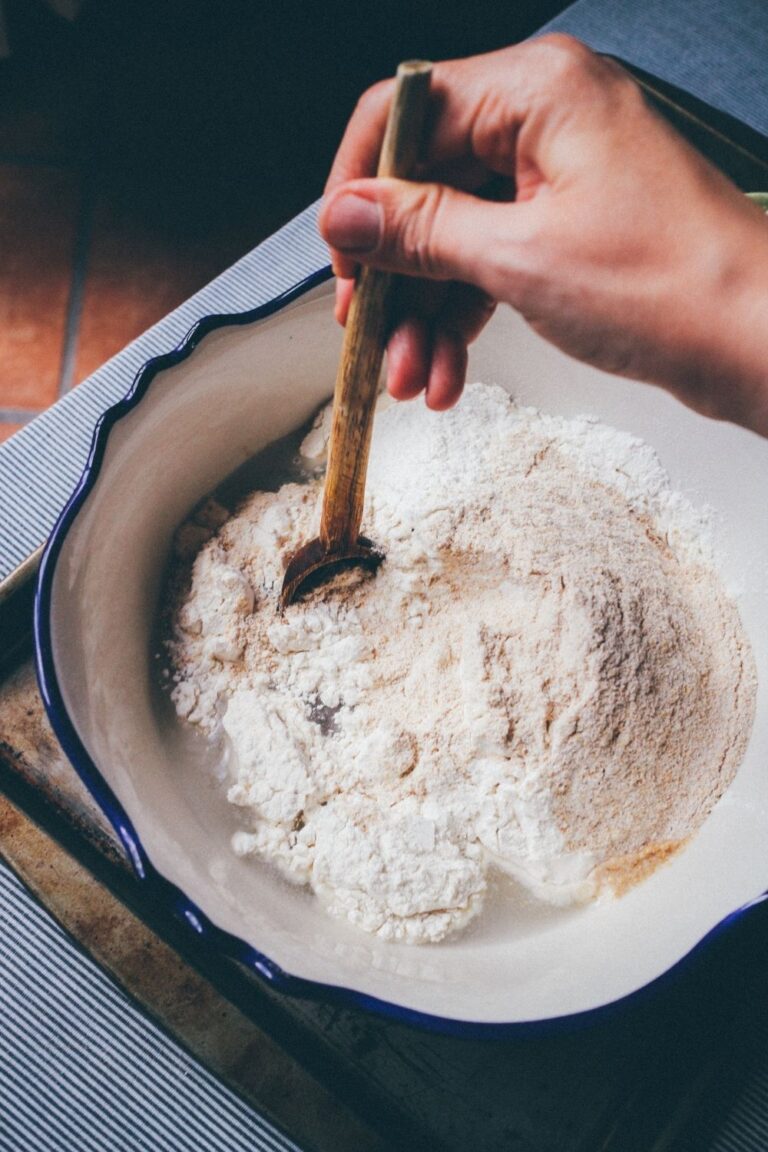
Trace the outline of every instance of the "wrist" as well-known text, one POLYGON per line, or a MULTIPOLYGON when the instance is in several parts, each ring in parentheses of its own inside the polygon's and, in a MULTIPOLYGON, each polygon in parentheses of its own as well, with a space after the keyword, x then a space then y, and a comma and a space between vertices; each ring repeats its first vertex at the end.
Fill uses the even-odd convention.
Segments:
POLYGON ((687 320, 682 326, 688 346, 682 349, 680 380, 673 382, 673 389, 685 402, 712 417, 737 423, 768 437, 768 220, 748 209, 736 222, 731 216, 718 231, 716 243, 707 245, 701 265, 685 290, 687 320))
POLYGON ((720 321, 724 353, 722 368, 724 387, 720 387, 724 406, 723 418, 742 424, 764 436, 768 436, 768 218, 757 217, 750 236, 745 236, 740 252, 739 268, 733 279, 733 284, 724 301, 723 315, 720 321))

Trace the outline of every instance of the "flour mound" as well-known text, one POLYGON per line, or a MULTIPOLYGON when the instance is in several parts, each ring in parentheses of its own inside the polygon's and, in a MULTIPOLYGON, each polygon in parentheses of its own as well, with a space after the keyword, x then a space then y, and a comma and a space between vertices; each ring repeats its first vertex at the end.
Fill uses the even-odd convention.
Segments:
MULTIPOLYGON (((437 415, 418 404, 390 406, 377 417, 369 473, 364 529, 383 549, 387 559, 374 577, 355 571, 278 615, 276 609, 286 558, 299 542, 316 533, 321 481, 253 494, 203 545, 192 565, 191 582, 175 613, 170 649, 176 671, 173 697, 178 713, 211 734, 223 731, 231 749, 228 800, 243 811, 243 828, 233 838, 234 851, 272 861, 289 880, 310 885, 331 913, 389 940, 437 941, 479 914, 492 866, 511 875, 539 897, 557 904, 586 900, 609 888, 620 892, 694 833, 734 775, 746 745, 754 710, 755 678, 751 654, 736 611, 717 578, 704 517, 674 491, 651 449, 632 437, 589 419, 565 420, 515 406, 502 389, 475 384, 454 411, 437 415)), ((316 430, 309 447, 315 455, 323 438, 316 430)))

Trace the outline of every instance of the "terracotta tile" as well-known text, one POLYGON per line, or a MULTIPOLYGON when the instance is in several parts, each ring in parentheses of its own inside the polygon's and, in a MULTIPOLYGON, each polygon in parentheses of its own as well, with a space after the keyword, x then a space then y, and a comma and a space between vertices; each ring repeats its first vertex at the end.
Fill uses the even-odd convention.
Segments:
POLYGON ((185 235, 181 225, 171 229, 150 221, 144 213, 101 199, 95 209, 78 337, 74 382, 79 383, 109 358, 200 288, 262 238, 235 223, 229 235, 185 235))
POLYGON ((7 439, 22 427, 23 425, 19 424, 0 422, 0 442, 1 442, 7 439))
POLYGON ((73 172, 41 166, 0 165, 0 374, 0 407, 44 408, 57 398, 68 302, 78 200, 78 181, 73 172))

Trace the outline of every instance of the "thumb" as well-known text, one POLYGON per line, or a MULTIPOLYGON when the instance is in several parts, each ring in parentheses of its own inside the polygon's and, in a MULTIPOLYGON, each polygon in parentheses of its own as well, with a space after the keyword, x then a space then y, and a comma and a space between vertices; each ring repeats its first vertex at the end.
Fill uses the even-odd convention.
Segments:
POLYGON ((489 202, 438 183, 415 183, 392 179, 353 180, 334 189, 323 205, 319 219, 320 233, 335 253, 334 266, 341 275, 349 275, 356 262, 401 274, 439 280, 458 280, 476 286, 497 299, 510 299, 512 285, 508 282, 515 274, 515 248, 519 243, 527 206, 489 202))

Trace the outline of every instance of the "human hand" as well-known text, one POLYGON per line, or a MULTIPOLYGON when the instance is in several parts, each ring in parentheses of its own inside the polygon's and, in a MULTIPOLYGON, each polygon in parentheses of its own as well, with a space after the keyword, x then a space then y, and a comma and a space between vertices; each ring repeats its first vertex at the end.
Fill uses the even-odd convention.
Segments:
POLYGON ((319 228, 331 248, 338 281, 337 316, 344 321, 357 265, 365 264, 407 275, 388 349, 388 388, 397 399, 411 398, 424 389, 429 407, 447 409, 459 398, 466 370, 467 349, 500 301, 514 306, 539 333, 571 355, 614 373, 662 385, 698 411, 739 422, 768 434, 768 358, 761 333, 768 333, 768 225, 759 210, 648 107, 638 87, 622 70, 566 36, 547 36, 503 51, 435 65, 424 159, 418 182, 373 179, 392 91, 390 80, 364 94, 348 126, 328 180, 319 228))

